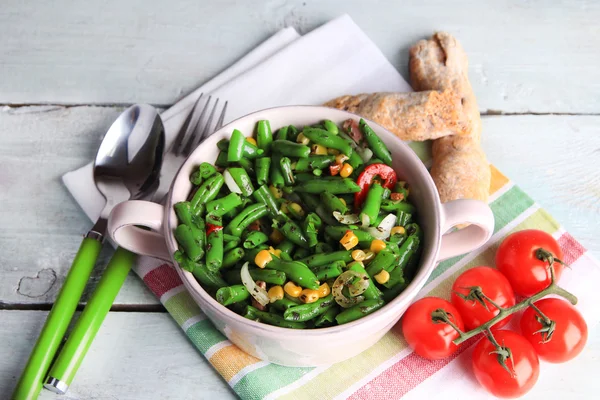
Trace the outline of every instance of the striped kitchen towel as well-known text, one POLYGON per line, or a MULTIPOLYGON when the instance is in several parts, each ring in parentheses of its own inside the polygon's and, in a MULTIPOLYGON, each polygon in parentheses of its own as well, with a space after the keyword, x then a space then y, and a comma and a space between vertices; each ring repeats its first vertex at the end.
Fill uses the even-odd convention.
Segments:
MULTIPOLYGON (((457 353, 446 359, 433 361, 421 358, 408 347, 397 325, 371 348, 347 361, 326 367, 306 368, 284 367, 262 361, 246 354, 226 339, 203 314, 186 290, 173 267, 168 264, 145 265, 137 269, 142 279, 174 318, 195 346, 217 370, 242 399, 357 399, 384 399, 393 398, 420 399, 433 397, 443 385, 446 398, 474 399, 491 398, 475 381, 470 368, 470 352, 477 338, 465 343, 457 353)), ((492 182, 490 190, 490 203, 496 222, 494 235, 486 245, 474 252, 447 260, 439 264, 418 296, 437 296, 448 299, 453 281, 466 269, 479 265, 494 265, 494 255, 502 239, 512 232, 532 228, 540 229, 552 234, 558 241, 564 252, 564 261, 572 267, 564 270, 560 284, 579 297, 578 310, 582 313, 591 328, 600 321, 600 309, 597 305, 599 296, 594 287, 600 279, 600 264, 544 210, 519 188, 492 166, 492 182)), ((536 391, 555 391, 561 389, 560 372, 556 369, 542 369, 540 380, 530 393, 535 396, 536 391)), ((411 143, 418 154, 427 154, 421 144, 411 143)))

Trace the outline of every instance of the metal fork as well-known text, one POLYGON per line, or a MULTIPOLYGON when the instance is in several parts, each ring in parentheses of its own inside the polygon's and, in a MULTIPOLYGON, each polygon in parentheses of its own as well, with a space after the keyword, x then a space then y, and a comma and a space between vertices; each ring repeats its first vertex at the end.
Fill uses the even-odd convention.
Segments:
POLYGON ((179 168, 185 160, 200 143, 222 127, 226 112, 228 103, 226 100, 220 108, 218 97, 213 100, 212 96, 205 97, 203 92, 197 99, 171 146, 164 155, 159 187, 153 196, 151 201, 160 202, 169 190, 172 181, 179 168), (218 113, 218 118, 215 124, 213 124, 213 119, 218 113))

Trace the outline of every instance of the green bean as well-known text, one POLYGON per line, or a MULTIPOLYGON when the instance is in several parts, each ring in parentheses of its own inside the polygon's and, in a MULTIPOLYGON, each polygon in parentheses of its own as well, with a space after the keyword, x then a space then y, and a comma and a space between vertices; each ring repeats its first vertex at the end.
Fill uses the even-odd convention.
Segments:
POLYGON ((273 152, 277 153, 284 157, 303 158, 308 157, 310 153, 310 149, 308 146, 286 140, 275 140, 272 144, 272 148, 273 152))
POLYGON ((358 193, 361 189, 359 185, 351 179, 347 178, 339 178, 337 179, 316 179, 309 181, 299 183, 295 188, 296 192, 301 192, 317 194, 327 191, 333 194, 350 193, 358 193))
POLYGON ((290 141, 295 142, 297 139, 298 134, 299 136, 299 131, 294 125, 290 125, 288 126, 287 135, 287 139, 290 141))
POLYGON ((352 156, 353 150, 350 144, 340 136, 333 134, 325 130, 317 128, 304 128, 303 133, 310 141, 321 145, 326 147, 338 150, 348 156, 352 156))
POLYGON ((320 194, 320 198, 323 205, 328 211, 332 213, 335 211, 345 214, 348 212, 348 208, 340 199, 340 198, 334 195, 327 191, 325 191, 320 194))
POLYGON ((328 243, 322 242, 318 242, 320 243, 317 243, 314 250, 315 254, 319 254, 332 252, 333 251, 333 247, 328 243))
POLYGON ((374 156, 382 160, 386 164, 391 166, 392 162, 391 154, 389 150, 385 144, 378 136, 368 124, 361 118, 359 122, 359 127, 363 134, 370 148, 373 152, 374 156))
POLYGON ((335 305, 329 307, 326 312, 319 316, 315 321, 315 327, 327 327, 336 324, 335 318, 340 311, 340 308, 335 305))
POLYGON ((345 226, 325 226, 325 232, 333 239, 338 241, 345 235, 348 230, 351 230, 357 237, 359 241, 359 245, 362 247, 369 247, 371 243, 375 238, 369 232, 361 230, 357 226, 353 225, 347 225, 345 226))
POLYGON ((267 207, 268 213, 271 218, 276 218, 282 214, 276 201, 272 193, 266 185, 262 185, 253 192, 253 196, 258 202, 263 204, 267 207))
POLYGON ((228 148, 227 159, 228 162, 239 162, 242 158, 243 154, 244 144, 246 141, 244 136, 238 129, 234 129, 231 136, 228 148))
POLYGON ((262 204, 254 204, 247 207, 242 211, 229 223, 225 229, 225 233, 227 233, 236 236, 241 236, 242 232, 253 222, 267 214, 267 209, 266 205, 262 204))
POLYGON ((256 247, 259 245, 266 243, 269 239, 267 235, 262 232, 258 231, 252 231, 245 235, 245 239, 243 243, 243 247, 247 249, 251 249, 256 247))
POLYGON ((223 287, 217 290, 215 298, 221 304, 225 306, 231 305, 231 304, 244 301, 250 297, 250 295, 248 291, 244 285, 235 285, 223 287))
POLYGON ((258 185, 267 185, 269 178, 269 174, 271 162, 271 157, 261 157, 256 160, 256 177, 258 185))
POLYGON ((215 165, 219 167, 223 168, 228 166, 227 155, 228 157, 228 152, 226 151, 220 151, 215 161, 215 165))
POLYGON ((318 215, 314 213, 309 213, 306 217, 304 221, 303 227, 303 231, 308 243, 308 247, 314 247, 318 242, 318 232, 322 224, 322 222, 318 215))
POLYGON ((282 172, 281 173, 280 163, 282 156, 278 154, 273 154, 271 163, 270 168, 270 176, 269 174, 271 184, 276 187, 280 188, 284 186, 284 180, 282 172))
POLYGON ((292 307, 297 306, 298 306, 298 303, 285 297, 279 300, 278 300, 271 304, 271 306, 277 310, 284 311, 292 307))
POLYGON ((246 158, 242 158, 237 164, 242 167, 249 176, 254 177, 256 176, 256 174, 252 160, 246 158))
POLYGON ((366 269, 368 274, 372 278, 383 270, 390 271, 396 260, 396 255, 387 248, 380 251, 370 263, 366 269))
POLYGON ((201 185, 203 181, 213 175, 217 172, 216 168, 211 164, 206 162, 204 162, 199 165, 198 169, 191 174, 190 179, 191 183, 197 186, 201 185))
POLYGON ((271 147, 273 141, 273 137, 272 132, 269 121, 265 120, 260 120, 257 124, 257 141, 258 147, 268 153, 271 147))
POLYGON ((404 242, 406 240, 407 236, 405 233, 396 233, 392 235, 391 235, 388 240, 389 242, 394 244, 397 246, 401 246, 404 242))
POLYGON ((291 165, 291 160, 287 157, 281 157, 280 162, 280 167, 282 175, 284 180, 284 184, 287 186, 291 186, 294 185, 295 181, 294 180, 294 176, 291 165))
POLYGON ((335 156, 331 155, 311 155, 306 158, 301 158, 297 161, 295 169, 296 172, 310 172, 314 170, 320 170, 328 167, 330 164, 335 162, 335 156))
POLYGON ((203 205, 214 199, 216 197, 224 183, 224 179, 222 174, 216 173, 205 181, 198 189, 194 195, 190 202, 193 210, 197 209, 199 205, 203 205))
POLYGON ((221 216, 241 205, 242 201, 239 195, 235 193, 231 193, 226 196, 218 199, 216 199, 211 201, 206 204, 206 212, 217 216, 221 216))
POLYGON ((334 135, 338 135, 339 133, 339 127, 333 121, 329 120, 325 120, 324 119, 323 124, 326 130, 330 133, 334 135))
POLYGON ((280 250, 284 253, 290 255, 292 254, 295 248, 295 244, 291 241, 288 239, 284 239, 276 248, 280 250))
POLYGON ((384 300, 380 299, 373 299, 371 300, 366 300, 362 302, 344 310, 336 316, 336 320, 339 325, 345 324, 361 318, 367 315, 372 313, 380 308, 385 304, 384 300))
POLYGON ((311 194, 305 193, 298 193, 299 196, 302 202, 306 207, 309 211, 315 211, 317 207, 319 207, 320 203, 318 197, 311 194))
POLYGON ((419 238, 415 235, 410 235, 404 243, 400 248, 401 254, 398 261, 394 267, 395 268, 389 270, 390 275, 390 279, 384 285, 385 287, 390 288, 404 281, 404 275, 405 269, 407 265, 411 259, 417 252, 420 243, 419 238))
POLYGON ((391 200, 385 199, 387 200, 382 200, 381 205, 381 210, 388 212, 392 212, 394 213, 399 211, 403 211, 412 214, 416 212, 416 208, 412 204, 402 201, 397 201, 391 200))
MULTIPOLYGON (((254 159, 262 155, 264 151, 256 146, 245 138, 243 143, 242 154, 243 158, 254 159)), ((229 140, 223 139, 217 143, 217 147, 222 151, 227 151, 229 147, 229 140)))
POLYGON ((199 244, 194 235, 191 228, 185 224, 181 224, 176 227, 174 232, 174 236, 184 253, 193 261, 199 261, 204 255, 204 251, 203 247, 199 244))
POLYGON ((311 267, 311 269, 315 274, 315 275, 319 281, 327 280, 328 279, 335 278, 341 275, 346 265, 345 261, 338 260, 340 261, 335 261, 329 264, 322 265, 317 267, 311 267))
POLYGON ((369 224, 373 225, 379 213, 382 199, 383 192, 383 188, 380 183, 375 182, 371 184, 367 193, 367 196, 363 204, 362 210, 360 216, 362 221, 362 216, 365 215, 369 218, 369 224))
POLYGON ((207 233, 206 256, 206 264, 208 269, 213 272, 217 272, 221 267, 223 263, 223 231, 222 227, 218 227, 218 229, 210 229, 210 226, 207 226, 207 233))
POLYGON ((288 138, 288 127, 286 126, 284 126, 277 131, 276 140, 287 140, 288 138))
POLYGON ((179 202, 174 205, 174 208, 180 222, 190 227, 194 238, 200 248, 204 249, 206 239, 204 221, 202 218, 198 218, 192 213, 191 203, 187 202, 179 202))
POLYGON ((179 264, 181 268, 192 273, 197 280, 204 285, 208 286, 208 287, 217 289, 228 284, 221 278, 220 274, 209 271, 204 263, 198 262, 194 262, 177 250, 174 254, 174 260, 179 264))
POLYGON ((222 220, 223 221, 222 217, 214 214, 210 214, 210 213, 206 215, 206 223, 209 224, 213 225, 222 226, 223 224, 222 220))
POLYGON ((393 287, 389 289, 385 288, 382 291, 382 297, 384 301, 389 302, 393 300, 395 298, 408 286, 405 282, 403 278, 400 280, 393 287))
POLYGON ((224 253, 223 258, 222 264, 222 268, 228 268, 233 267, 237 263, 243 259, 245 252, 243 248, 239 247, 236 247, 224 253))
POLYGON ((400 226, 405 226, 411 222, 412 218, 412 214, 400 210, 396 212, 397 220, 397 224, 400 226))
POLYGON ((309 244, 307 239, 302 230, 293 220, 287 219, 282 224, 281 220, 274 220, 274 224, 277 229, 281 232, 284 237, 291 241, 295 244, 301 247, 309 248, 309 244))
POLYGON ((382 199, 386 199, 390 198, 391 194, 391 190, 389 188, 385 187, 384 186, 384 190, 382 195, 382 199))
POLYGON ((309 256, 310 252, 308 249, 304 248, 298 248, 294 253, 292 259, 295 260, 301 260, 308 256, 309 256))
POLYGON ((347 161, 347 163, 351 165, 353 167, 354 173, 352 174, 357 174, 357 175, 361 172, 360 167, 364 165, 362 159, 359 154, 356 151, 352 153, 347 161))
POLYGON ((369 284, 367 288, 363 294, 366 300, 374 299, 378 299, 382 297, 382 293, 376 286, 373 280, 369 275, 361 263, 355 262, 350 264, 348 269, 355 271, 359 273, 364 274, 369 278, 369 284))
POLYGON ((250 178, 246 171, 242 168, 233 168, 231 167, 227 169, 237 185, 241 189, 243 196, 251 196, 254 191, 254 187, 253 186, 250 178))
POLYGON ((315 290, 319 288, 319 282, 313 272, 304 264, 298 261, 285 261, 274 258, 273 260, 266 264, 266 268, 277 270, 285 273, 288 279, 303 287, 315 290))
POLYGON ((297 321, 304 322, 315 318, 326 312, 329 308, 335 304, 332 293, 327 296, 319 299, 315 302, 291 307, 284 311, 284 319, 288 321, 297 321))
POLYGON ((251 306, 247 306, 246 311, 244 315, 245 318, 253 320, 257 320, 264 323, 285 328, 300 329, 305 329, 305 324, 301 322, 297 322, 287 321, 282 317, 276 314, 271 313, 267 312, 261 311, 251 306))
POLYGON ((269 284, 278 285, 283 285, 287 278, 285 273, 281 271, 269 269, 250 269, 249 271, 251 276, 254 280, 258 280, 263 281, 269 284))
POLYGON ((353 260, 351 255, 351 251, 338 251, 327 254, 316 254, 303 259, 301 261, 310 267, 317 267, 331 263, 337 261, 351 262, 353 260))

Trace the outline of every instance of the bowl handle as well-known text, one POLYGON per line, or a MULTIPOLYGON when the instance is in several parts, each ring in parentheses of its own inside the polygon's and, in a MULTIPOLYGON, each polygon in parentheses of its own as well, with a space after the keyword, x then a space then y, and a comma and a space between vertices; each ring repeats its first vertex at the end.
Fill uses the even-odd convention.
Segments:
POLYGON ((171 261, 171 256, 167 247, 165 239, 162 233, 162 229, 164 213, 164 206, 147 201, 131 200, 119 204, 114 207, 108 219, 108 231, 109 235, 119 246, 137 254, 158 258, 167 261, 171 261), (140 226, 150 229, 150 230, 141 228, 140 226))
POLYGON ((489 240, 493 233, 494 229, 494 215, 488 204, 478 200, 462 199, 442 204, 442 232, 447 232, 457 225, 468 224, 468 226, 458 230, 443 234, 438 259, 440 261, 469 252, 481 246, 489 240))

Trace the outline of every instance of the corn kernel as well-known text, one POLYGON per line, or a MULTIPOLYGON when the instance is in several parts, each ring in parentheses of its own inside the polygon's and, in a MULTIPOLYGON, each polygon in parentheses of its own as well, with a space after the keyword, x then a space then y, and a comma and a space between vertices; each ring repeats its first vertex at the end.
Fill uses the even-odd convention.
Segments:
POLYGON ((350 158, 344 154, 340 154, 335 157, 335 163, 341 165, 345 163, 345 162, 350 158))
POLYGON ((404 227, 402 226, 395 226, 391 229, 390 233, 391 235, 398 234, 404 234, 406 231, 404 227))
POLYGON ((318 144, 314 144, 311 148, 311 152, 316 155, 327 155, 327 148, 324 146, 318 144))
POLYGON ((276 244, 280 244, 284 239, 284 237, 282 233, 277 229, 273 229, 269 237, 272 242, 276 244))
POLYGON ((295 298, 301 295, 302 289, 301 287, 297 286, 292 282, 288 281, 284 286, 283 288, 285 292, 286 293, 290 296, 295 298))
POLYGON ((340 154, 340 151, 336 149, 328 148, 327 152, 328 152, 329 155, 336 155, 340 154))
POLYGON ((270 303, 274 303, 275 301, 280 300, 284 297, 284 291, 282 287, 282 286, 277 285, 270 288, 267 293, 270 301, 270 303))
POLYGON ((369 250, 365 252, 365 259, 362 261, 366 262, 370 261, 375 258, 375 254, 374 252, 369 250))
POLYGON ((330 286, 325 282, 319 286, 318 293, 319 298, 322 298, 328 296, 331 292, 330 286))
POLYGON ((301 301, 308 304, 308 303, 312 303, 316 302, 319 298, 319 291, 317 290, 307 289, 303 289, 299 297, 301 301))
POLYGON ((357 245, 359 241, 357 236, 351 231, 349 229, 339 242, 347 250, 349 250, 357 245))
POLYGON ((340 176, 344 178, 345 178, 349 177, 352 173, 353 172, 353 168, 350 164, 346 163, 344 163, 340 171, 340 176))
POLYGON ((279 258, 281 257, 281 250, 279 249, 274 249, 271 245, 268 250, 267 250, 270 254, 275 256, 279 258))
POLYGON ((277 199, 281 198, 283 195, 283 194, 282 190, 272 185, 268 187, 274 197, 277 199))
POLYGON ((379 239, 376 239, 372 241, 370 246, 370 250, 374 252, 374 253, 378 253, 382 250, 386 248, 386 243, 383 241, 379 239))
POLYGON ((301 133, 297 136, 296 141, 296 142, 301 144, 304 145, 308 145, 310 141, 303 133, 301 133))
POLYGON ((388 282, 390 278, 390 274, 385 270, 382 270, 382 271, 375 275, 374 277, 376 281, 380 284, 384 284, 388 282))
POLYGON ((280 206, 280 211, 285 214, 288 214, 289 212, 288 207, 288 203, 282 203, 281 208, 280 206))
POLYGON ((352 259, 356 261, 363 261, 366 257, 366 255, 364 251, 359 249, 355 250, 353 250, 351 254, 352 259))
POLYGON ((245 140, 250 143, 254 145, 255 146, 257 146, 257 142, 254 138, 250 137, 247 137, 245 140))
POLYGON ((304 217, 305 213, 305 212, 301 206, 297 203, 292 202, 292 203, 288 205, 288 208, 292 209, 292 211, 296 214, 301 217, 304 217))
POLYGON ((266 265, 273 259, 271 253, 267 250, 260 250, 255 257, 255 263, 260 269, 265 268, 266 265))
POLYGON ((345 206, 347 206, 347 204, 345 200, 345 199, 340 197, 339 199, 341 203, 345 206))

